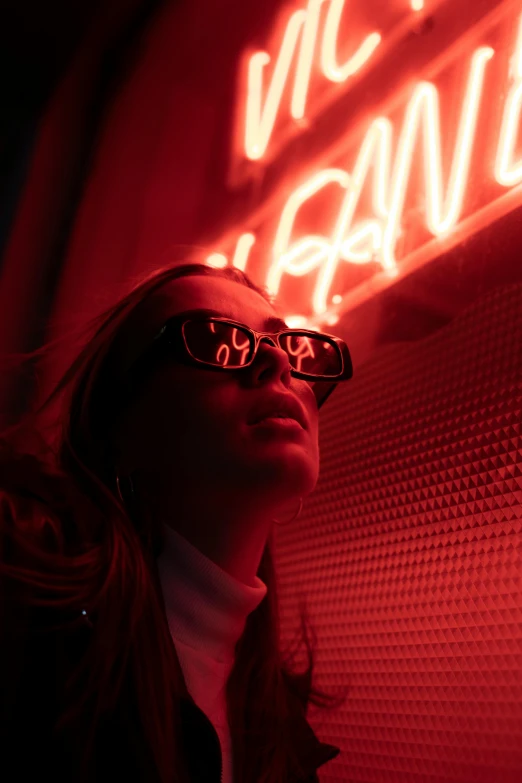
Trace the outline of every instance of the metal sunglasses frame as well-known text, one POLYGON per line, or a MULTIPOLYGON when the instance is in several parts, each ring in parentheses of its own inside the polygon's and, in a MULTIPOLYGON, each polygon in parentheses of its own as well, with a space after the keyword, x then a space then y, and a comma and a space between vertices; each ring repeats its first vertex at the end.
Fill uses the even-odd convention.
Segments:
MULTIPOLYGON (((245 369, 253 364, 262 340, 268 340, 275 346, 285 350, 278 340, 281 335, 291 334, 323 338, 338 349, 342 362, 341 372, 335 376, 317 376, 304 373, 291 369, 292 376, 310 382, 319 409, 340 382, 351 379, 353 375, 353 366, 348 346, 341 338, 327 333, 298 328, 288 328, 275 332, 261 332, 233 319, 207 314, 200 310, 190 310, 175 315, 168 319, 154 338, 151 348, 158 350, 165 344, 169 346, 176 361, 188 365, 202 367, 220 372, 245 369), (189 321, 222 322, 232 325, 251 335, 254 344, 252 356, 246 364, 227 366, 211 364, 195 357, 190 351, 185 338, 185 326, 189 321)), ((148 349, 144 355, 151 355, 148 349)))

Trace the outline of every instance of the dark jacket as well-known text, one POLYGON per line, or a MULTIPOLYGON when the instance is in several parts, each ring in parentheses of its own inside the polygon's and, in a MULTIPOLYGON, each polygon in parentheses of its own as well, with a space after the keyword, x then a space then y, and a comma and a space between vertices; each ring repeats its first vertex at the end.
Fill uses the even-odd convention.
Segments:
MULTIPOLYGON (((74 773, 76 757, 72 748, 66 741, 58 744, 51 734, 56 698, 63 680, 61 669, 62 657, 74 639, 64 639, 63 634, 56 633, 56 639, 32 640, 24 658, 17 662, 24 666, 14 704, 0 722, 0 779, 5 783, 32 783, 40 778, 52 779, 54 783, 72 783, 77 779, 74 773)), ((97 783, 114 783, 119 780, 129 783, 157 783, 153 762, 144 744, 132 696, 124 692, 117 709, 99 730, 91 780, 97 783)), ((189 695, 181 703, 183 744, 191 780, 195 783, 221 783, 221 749, 217 733, 211 722, 189 695)), ((306 775, 290 783, 318 783, 317 769, 341 753, 338 747, 319 741, 305 717, 296 719, 292 729, 306 775)), ((14 662, 6 661, 6 648, 0 653, 2 672, 13 672, 14 662)), ((77 634, 74 644, 81 644, 88 632, 82 631, 77 634)))
MULTIPOLYGON (((191 779, 205 783, 220 783, 221 777, 221 752, 218 736, 211 722, 192 700, 183 702, 183 728, 188 756, 191 779)), ((301 758, 303 766, 307 771, 306 776, 288 783, 318 783, 317 768, 336 757, 340 753, 340 749, 335 746, 320 742, 305 718, 296 722, 292 729, 294 733, 296 746, 303 752, 301 758)))
MULTIPOLYGON (((63 703, 64 683, 75 664, 82 656, 89 642, 91 629, 83 616, 67 618, 62 628, 49 630, 49 613, 57 611, 33 606, 23 600, 23 594, 6 594, 14 584, 0 577, 0 696, 0 778, 3 783, 27 783, 44 778, 57 783, 76 783, 77 776, 74 770, 78 760, 73 738, 57 740, 51 730, 63 703), (29 630, 15 633, 16 628, 29 630)), ((98 783, 113 783, 120 780, 130 783, 158 783, 154 765, 144 741, 131 685, 125 684, 117 707, 109 717, 103 719, 97 734, 93 766, 88 780, 98 783)), ((184 683, 184 695, 181 702, 183 745, 191 781, 195 783, 221 783, 221 750, 218 736, 211 722, 194 701, 184 683)), ((287 783, 318 783, 317 769, 340 753, 340 748, 319 741, 304 715, 292 722, 294 745, 298 750, 305 776, 287 783)), ((0 476, 0 562, 15 562, 9 538, 9 514, 5 507, 6 493, 0 476)))
MULTIPOLYGON (((59 745, 51 735, 53 709, 59 689, 60 661, 65 645, 63 639, 53 642, 49 640, 39 642, 33 641, 23 664, 23 675, 13 708, 0 723, 0 779, 5 783, 31 783, 42 778, 51 780, 55 783, 73 783, 75 759, 67 742, 59 745)), ((145 748, 132 700, 128 694, 124 694, 116 711, 100 730, 96 746, 96 756, 92 780, 98 783, 113 783, 120 780, 130 783, 156 783, 157 779, 151 770, 155 767, 145 748)), ((190 697, 181 701, 183 742, 191 780, 195 783, 221 783, 221 750, 217 733, 209 719, 190 697)), ((340 753, 340 749, 335 746, 320 742, 305 718, 296 719, 292 729, 306 775, 298 780, 287 783, 318 783, 317 769, 340 753)), ((10 671, 3 668, 6 663, 5 652, 0 653, 3 672, 10 671)))

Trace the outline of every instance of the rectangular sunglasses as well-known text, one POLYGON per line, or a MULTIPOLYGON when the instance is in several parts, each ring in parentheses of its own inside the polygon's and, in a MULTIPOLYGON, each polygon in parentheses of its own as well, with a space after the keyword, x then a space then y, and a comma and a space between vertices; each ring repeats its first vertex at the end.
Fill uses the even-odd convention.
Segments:
MULTIPOLYGON (((292 376, 308 381, 314 393, 318 408, 322 406, 339 382, 351 379, 353 375, 352 360, 346 343, 337 336, 300 328, 293 329, 287 327, 277 332, 259 332, 237 321, 213 314, 213 311, 200 309, 183 312, 169 318, 155 337, 152 348, 154 353, 167 349, 172 357, 178 362, 194 366, 203 366, 207 369, 219 371, 239 370, 250 366, 254 360, 261 340, 268 339, 287 353, 292 376)), ((145 353, 150 357, 150 350, 145 353)))

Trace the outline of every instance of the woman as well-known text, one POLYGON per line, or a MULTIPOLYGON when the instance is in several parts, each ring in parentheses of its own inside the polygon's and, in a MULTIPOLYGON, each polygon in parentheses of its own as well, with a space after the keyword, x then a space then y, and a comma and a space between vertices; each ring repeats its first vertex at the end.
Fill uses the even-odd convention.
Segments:
MULTIPOLYGON (((0 572, 5 600, 0 625, 3 763, 13 766, 13 782, 49 776, 55 781, 114 781, 281 783, 318 780, 316 768, 338 755, 340 749, 319 741, 304 717, 308 700, 321 707, 343 703, 311 687, 313 657, 306 634, 309 665, 304 675, 292 672, 279 649, 279 621, 271 538, 273 525, 294 518, 319 478, 318 408, 338 381, 352 377, 349 351, 340 339, 275 334, 287 328, 275 312, 270 296, 237 269, 188 264, 156 271, 90 323, 94 332, 44 404, 28 420, 5 432, 0 479, 0 572), (35 456, 16 453, 17 432, 46 432, 38 419, 61 394, 59 413, 45 441, 50 446, 35 456), (265 332, 254 355, 254 332, 265 332)), ((43 355, 50 346, 31 355, 43 355)))

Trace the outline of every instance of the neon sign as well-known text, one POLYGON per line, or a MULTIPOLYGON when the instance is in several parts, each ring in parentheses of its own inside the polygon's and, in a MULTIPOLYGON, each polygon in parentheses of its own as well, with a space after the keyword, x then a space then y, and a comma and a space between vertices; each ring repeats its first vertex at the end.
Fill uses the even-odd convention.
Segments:
MULTIPOLYGON (((288 22, 269 86, 266 91, 265 102, 262 106, 263 73, 271 59, 269 54, 263 51, 253 54, 249 60, 245 131, 245 155, 252 160, 259 160, 265 152, 273 130, 277 113, 280 108, 283 91, 289 79, 290 68, 300 40, 290 111, 293 119, 303 119, 305 112, 314 53, 316 46, 319 28, 320 10, 325 0, 310 0, 307 8, 294 12, 288 22)), ((336 58, 338 31, 345 0, 330 0, 322 37, 320 56, 320 68, 325 77, 332 82, 343 82, 359 71, 370 58, 381 41, 381 34, 375 31, 366 36, 357 49, 347 61, 339 65, 336 58)))
MULTIPOLYGON (((311 306, 316 323, 336 321, 331 304, 346 304, 351 295, 332 294, 332 285, 341 263, 360 267, 371 264, 382 287, 400 276, 409 258, 431 259, 463 234, 463 225, 470 234, 479 227, 473 219, 479 213, 485 226, 489 205, 496 204, 490 219, 522 202, 516 186, 522 183, 522 152, 517 152, 522 103, 522 20, 520 3, 505 2, 509 31, 504 37, 512 55, 506 68, 490 71, 500 48, 482 43, 458 61, 458 65, 468 67, 455 124, 456 134, 450 149, 444 139, 441 118, 444 95, 442 88, 430 80, 420 80, 409 87, 402 116, 394 121, 382 114, 369 121, 349 168, 346 154, 338 165, 322 166, 301 180, 298 174, 277 210, 277 220, 271 244, 272 257, 265 281, 270 294, 277 295, 284 274, 300 278, 316 270, 311 306), (417 222, 427 236, 409 254, 397 253, 397 244, 405 232, 404 223, 413 179, 421 181, 423 200, 417 222), (480 160, 478 150, 480 121, 491 89, 500 96, 498 124, 493 141, 495 153, 493 161, 480 160), (325 193, 335 203, 333 228, 324 233, 303 231, 302 213, 325 193), (471 214, 463 214, 472 174, 483 164, 492 184, 500 191, 471 214), (498 208, 504 188, 512 189, 517 198, 498 208), (493 85, 493 76, 503 81, 493 85)), ((290 86, 290 116, 295 120, 305 117, 313 65, 330 82, 345 82, 360 71, 371 67, 372 59, 385 42, 380 31, 367 31, 353 53, 341 64, 337 60, 339 22, 345 5, 344 0, 310 0, 306 9, 295 10, 287 22, 263 102, 263 70, 271 60, 268 52, 255 52, 250 58, 244 129, 243 157, 253 166, 263 166, 263 157, 272 141, 277 116, 290 86), (290 85, 290 64, 295 60, 294 81, 290 85), (319 42, 321 10, 324 21, 319 42)), ((254 225, 236 238, 232 264, 244 270, 259 234, 254 225)), ((228 263, 226 254, 213 254, 206 261, 218 267, 228 263)), ((410 11, 424 11, 424 2, 410 0, 410 11)), ((292 325, 305 322, 298 316, 292 325)))

